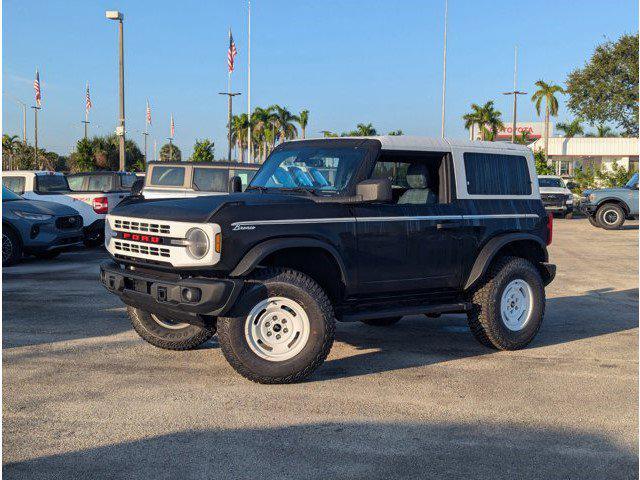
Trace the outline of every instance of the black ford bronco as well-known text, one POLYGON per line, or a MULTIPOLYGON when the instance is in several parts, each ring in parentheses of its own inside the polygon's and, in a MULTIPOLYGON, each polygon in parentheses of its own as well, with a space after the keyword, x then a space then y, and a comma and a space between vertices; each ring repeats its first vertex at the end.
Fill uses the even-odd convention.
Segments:
POLYGON ((547 246, 552 240, 552 222, 541 203, 532 152, 525 147, 503 143, 456 141, 402 136, 392 137, 326 139, 287 142, 277 146, 242 194, 238 178, 231 178, 229 195, 159 200, 133 199, 115 208, 107 218, 105 244, 113 260, 101 266, 101 283, 125 302, 134 328, 144 340, 160 348, 179 350, 194 349, 217 333, 223 354, 236 371, 251 380, 263 383, 287 383, 302 380, 323 363, 333 343, 336 321, 360 321, 368 325, 388 328, 406 315, 466 313, 472 334, 485 346, 508 351, 525 347, 539 330, 545 310, 545 286, 553 280, 556 267, 548 262, 547 246))

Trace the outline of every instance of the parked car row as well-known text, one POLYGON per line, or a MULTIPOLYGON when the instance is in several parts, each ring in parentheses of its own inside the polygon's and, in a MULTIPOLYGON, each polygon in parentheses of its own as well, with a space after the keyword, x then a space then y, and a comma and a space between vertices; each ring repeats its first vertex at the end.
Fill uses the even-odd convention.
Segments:
POLYGON ((60 172, 44 171, 6 171, 2 173, 3 193, 3 265, 10 265, 19 261, 23 254, 32 254, 42 258, 52 258, 64 250, 79 243, 88 246, 96 246, 104 243, 105 217, 114 207, 132 195, 153 199, 224 194, 228 192, 229 178, 237 178, 240 182, 240 188, 244 189, 258 169, 258 165, 246 165, 224 162, 199 163, 191 162, 164 162, 160 163, 149 163, 146 176, 142 177, 130 172, 99 171, 64 175, 60 172), (80 219, 73 224, 57 230, 56 218, 60 216, 72 216, 80 219), (26 211, 31 216, 19 216, 26 211), (12 213, 19 205, 18 214, 12 213), (72 231, 72 226, 80 231, 72 231))
POLYGON ((584 191, 580 203, 580 208, 587 217, 590 223, 594 226, 609 230, 620 229, 627 219, 638 219, 639 212, 638 177, 638 173, 635 173, 631 179, 624 186, 616 188, 608 188, 588 190, 584 191))

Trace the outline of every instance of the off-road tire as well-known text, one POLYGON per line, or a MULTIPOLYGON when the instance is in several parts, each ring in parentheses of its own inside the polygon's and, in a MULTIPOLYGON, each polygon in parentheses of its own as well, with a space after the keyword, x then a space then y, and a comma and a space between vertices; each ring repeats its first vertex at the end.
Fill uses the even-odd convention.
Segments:
POLYGON ((531 262, 523 258, 506 256, 499 259, 491 265, 481 284, 476 288, 471 297, 472 308, 468 314, 468 324, 475 338, 482 344, 490 348, 501 350, 515 350, 523 348, 533 340, 541 325, 544 316, 545 302, 545 294, 543 282, 540 273, 531 262), (532 311, 530 319, 520 331, 509 330, 503 322, 500 309, 500 301, 504 288, 514 279, 521 279, 527 282, 531 288, 533 294, 532 303, 532 311))
POLYGON ((285 384, 299 382, 313 373, 325 360, 332 346, 335 335, 335 317, 332 304, 323 289, 310 277, 298 271, 285 268, 269 268, 258 270, 246 284, 233 308, 226 317, 219 317, 217 322, 219 342, 223 353, 228 362, 239 374, 252 381, 264 384, 285 384), (248 314, 258 303, 270 297, 285 297, 298 303, 304 310, 308 318, 310 326, 309 338, 301 351, 291 358, 280 361, 271 361, 258 356, 250 347, 245 335, 245 326, 248 314))
POLYGON ((596 217, 601 228, 608 230, 615 230, 621 228, 625 221, 625 213, 623 209, 618 205, 614 203, 606 203, 597 210, 596 217), (607 223, 605 220, 606 216, 614 213, 617 215, 617 220, 611 223, 607 223))
POLYGON ((363 320, 361 322, 370 326, 381 327, 386 327, 391 326, 399 322, 403 317, 392 317, 388 318, 383 318, 363 320))
POLYGON ((61 250, 54 250, 50 251, 33 253, 33 257, 34 256, 39 259, 48 260, 53 259, 57 257, 61 254, 61 250))
POLYGON ((215 335, 216 331, 215 327, 206 327, 194 325, 188 325, 178 329, 167 328, 161 325, 153 318, 149 312, 136 308, 128 306, 127 311, 134 329, 145 341, 159 348, 179 351, 195 349, 215 335))
POLYGON ((597 228, 601 228, 601 226, 598 222, 598 221, 596 217, 591 215, 587 215, 587 218, 590 224, 595 227, 597 228))
POLYGON ((20 240, 17 234, 7 226, 3 226, 2 238, 3 246, 3 254, 2 263, 3 267, 11 266, 19 262, 22 258, 23 252, 20 240), (7 251, 7 255, 5 259, 5 251, 6 249, 11 251, 7 251))

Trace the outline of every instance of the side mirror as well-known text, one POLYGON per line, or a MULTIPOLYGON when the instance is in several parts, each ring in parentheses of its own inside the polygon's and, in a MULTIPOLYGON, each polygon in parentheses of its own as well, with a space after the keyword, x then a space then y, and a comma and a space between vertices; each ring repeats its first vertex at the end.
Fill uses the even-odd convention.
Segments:
POLYGON ((392 200, 392 189, 390 180, 387 178, 382 179, 371 179, 363 181, 357 184, 356 189, 356 194, 362 202, 371 202, 375 201, 380 202, 388 202, 392 200))
POLYGON ((133 184, 131 188, 131 194, 135 196, 138 196, 142 194, 142 192, 144 185, 144 179, 137 179, 133 184))
POLYGON ((241 192, 242 190, 242 182, 240 177, 238 176, 234 176, 230 178, 228 185, 228 192, 230 193, 234 193, 241 192))
POLYGON ((566 186, 567 186, 568 189, 573 190, 577 188, 578 187, 577 183, 573 182, 567 182, 566 186))

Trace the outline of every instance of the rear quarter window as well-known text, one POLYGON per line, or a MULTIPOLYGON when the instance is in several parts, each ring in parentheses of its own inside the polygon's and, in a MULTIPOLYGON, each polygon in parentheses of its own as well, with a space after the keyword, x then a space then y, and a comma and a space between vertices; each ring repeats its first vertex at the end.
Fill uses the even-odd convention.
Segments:
POLYGON ((185 179, 185 168, 176 166, 154 166, 152 170, 150 182, 150 186, 159 186, 182 187, 185 179))
POLYGON ((532 191, 531 180, 526 158, 524 156, 487 153, 465 152, 464 161, 467 184, 467 192, 471 195, 530 195, 532 191))

